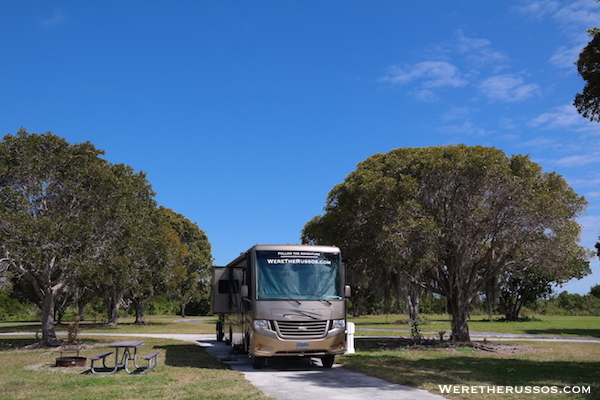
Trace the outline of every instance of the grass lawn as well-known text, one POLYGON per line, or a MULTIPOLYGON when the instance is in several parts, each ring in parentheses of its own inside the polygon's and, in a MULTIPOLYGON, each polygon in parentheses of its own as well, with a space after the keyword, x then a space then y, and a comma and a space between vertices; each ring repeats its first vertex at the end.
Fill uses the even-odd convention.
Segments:
MULTIPOLYGON (((212 317, 153 317, 146 317, 147 325, 133 325, 134 318, 120 318, 118 326, 108 326, 98 321, 82 321, 79 325, 82 333, 94 332, 101 333, 165 333, 198 334, 211 334, 215 332, 215 323, 218 318, 212 317), (179 322, 184 320, 189 322, 179 322)), ((32 322, 0 322, 0 332, 40 332, 41 325, 39 321, 32 322)), ((55 329, 57 333, 67 333, 69 324, 65 322, 64 324, 56 325, 55 329)))
MULTIPOLYGON (((446 398, 460 399, 600 399, 600 344, 562 343, 517 343, 518 353, 492 353, 471 348, 416 350, 401 349, 382 351, 378 347, 393 348, 388 341, 375 342, 357 339, 357 354, 341 357, 339 361, 348 369, 379 377, 391 382, 425 389, 435 394, 441 394, 440 385, 450 385, 459 386, 455 390, 462 391, 464 386, 486 387, 483 395, 480 390, 474 394, 443 394, 446 398), (507 391, 505 387, 510 386, 515 391, 524 391, 526 387, 538 387, 540 391, 545 387, 556 387, 556 391, 562 391, 564 387, 580 386, 589 387, 592 395, 527 393, 518 394, 488 393, 488 387, 496 388, 500 386, 503 392, 507 391)), ((504 344, 508 349, 515 347, 515 343, 504 344)))
MULTIPOLYGON (((241 373, 234 371, 205 352, 201 347, 177 341, 158 339, 146 339, 146 344, 139 350, 145 352, 155 350, 160 352, 158 366, 146 375, 129 375, 123 371, 110 375, 96 375, 88 373, 89 367, 72 367, 67 368, 53 367, 56 358, 60 356, 60 351, 51 349, 21 350, 7 350, 7 343, 22 345, 36 341, 30 338, 1 336, 0 340, 5 350, 0 352, 0 383, 2 400, 41 399, 63 400, 150 399, 255 399, 260 400, 269 398, 244 379, 241 373)), ((93 346, 82 351, 81 356, 88 357, 107 350, 103 345, 116 339, 103 337, 95 339, 85 336, 84 343, 88 346, 93 346)))
MULTIPOLYGON (((600 317, 594 316, 535 316, 528 321, 518 322, 489 322, 485 316, 473 316, 469 322, 469 328, 471 332, 495 332, 525 334, 536 334, 570 336, 593 337, 600 338, 600 317)), ((393 330, 410 330, 407 317, 403 315, 378 315, 376 316, 364 316, 356 318, 349 318, 349 321, 356 323, 357 335, 373 335, 375 331, 388 336, 406 336, 407 332, 394 332, 393 330)), ((439 332, 445 332, 448 337, 451 331, 450 317, 446 315, 427 315, 425 324, 420 325, 420 329, 425 333, 429 333, 437 338, 439 332)))
MULTIPOLYGON (((444 393, 445 397, 456 399, 546 399, 549 395, 553 399, 600 399, 600 344, 531 342, 517 343, 505 343, 506 348, 517 346, 520 350, 515 353, 479 351, 469 347, 454 349, 423 349, 419 350, 399 349, 394 341, 356 339, 357 355, 339 358, 346 368, 371 375, 396 383, 425 389, 433 393, 441 394, 439 385, 454 385, 462 387, 453 390, 463 391, 462 386, 484 386, 486 393, 466 394, 444 393), (555 386, 560 391, 566 386, 591 386, 591 395, 528 393, 519 394, 487 393, 489 387, 514 387, 513 391, 534 387, 555 386)), ((558 316, 538 316, 523 322, 489 322, 485 316, 476 316, 469 321, 470 332, 499 332, 506 333, 551 335, 600 338, 600 317, 558 316)), ((410 336, 410 327, 405 315, 379 315, 348 319, 356 324, 357 335, 410 336)), ((446 332, 446 339, 451 331, 449 315, 428 315, 420 328, 427 336, 438 338, 438 332, 446 332)))

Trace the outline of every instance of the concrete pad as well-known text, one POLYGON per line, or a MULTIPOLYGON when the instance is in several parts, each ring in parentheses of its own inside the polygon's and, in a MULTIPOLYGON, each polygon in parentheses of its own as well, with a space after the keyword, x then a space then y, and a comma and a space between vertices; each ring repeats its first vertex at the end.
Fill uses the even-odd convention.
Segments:
POLYGON ((223 343, 212 340, 201 340, 197 342, 212 355, 218 358, 235 370, 242 372, 247 380, 264 393, 278 400, 303 400, 307 399, 356 400, 372 399, 393 400, 439 400, 445 397, 432 394, 424 390, 390 383, 384 380, 347 370, 336 364, 330 369, 321 368, 320 360, 307 358, 289 359, 270 358, 265 367, 258 370, 254 369, 250 360, 247 355, 238 355, 237 360, 227 361, 231 348, 223 343))

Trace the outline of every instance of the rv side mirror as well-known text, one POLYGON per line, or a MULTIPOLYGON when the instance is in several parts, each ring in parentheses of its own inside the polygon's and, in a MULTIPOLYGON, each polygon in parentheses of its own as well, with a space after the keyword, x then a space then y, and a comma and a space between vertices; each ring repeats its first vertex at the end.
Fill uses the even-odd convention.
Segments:
POLYGON ((350 298, 351 296, 351 287, 349 285, 345 285, 344 290, 344 294, 345 298, 350 298))
POLYGON ((248 290, 248 286, 246 285, 242 285, 240 289, 240 294, 242 298, 247 298, 249 294, 248 290))

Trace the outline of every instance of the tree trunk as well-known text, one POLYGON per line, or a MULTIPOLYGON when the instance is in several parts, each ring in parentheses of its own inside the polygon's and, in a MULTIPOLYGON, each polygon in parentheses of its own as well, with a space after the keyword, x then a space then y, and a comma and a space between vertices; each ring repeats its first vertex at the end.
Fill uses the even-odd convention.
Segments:
POLYGON ((135 320, 134 324, 141 325, 145 324, 144 315, 144 308, 145 298, 135 298, 133 301, 134 306, 135 310, 135 320))
POLYGON ((470 335, 468 326, 469 308, 469 303, 464 299, 459 296, 457 297, 452 297, 448 299, 448 303, 452 317, 452 339, 453 343, 457 343, 470 342, 470 335))
POLYGON ((518 321, 522 302, 522 297, 517 293, 507 293, 502 296, 502 302, 501 304, 503 313, 504 313, 506 321, 518 321))
POLYGON ((80 299, 77 303, 78 311, 78 317, 80 321, 84 321, 84 314, 86 303, 80 299))
POLYGON ((409 284, 407 291, 406 300, 407 312, 409 316, 410 321, 413 322, 418 319, 420 299, 423 292, 422 288, 418 286, 413 284, 409 284))
POLYGON ((489 322, 493 322, 493 316, 492 303, 489 297, 490 296, 486 296, 486 308, 488 316, 488 320, 489 322))
POLYGON ((108 293, 106 297, 107 319, 107 325, 118 325, 118 321, 119 307, 124 294, 124 290, 111 289, 109 293, 108 293))
POLYGON ((512 310, 507 310, 507 312, 505 312, 505 320, 508 321, 518 321, 518 312, 515 312, 517 311, 510 309, 512 310))
POLYGON ((55 306, 54 293, 50 287, 46 287, 44 291, 44 295, 42 309, 42 342, 46 345, 55 346, 61 343, 57 336, 55 330, 54 320, 55 306))
POLYGON ((498 288, 497 277, 493 277, 485 286, 485 290, 486 306, 488 317, 489 322, 493 322, 493 316, 494 306, 497 305, 499 297, 498 288))

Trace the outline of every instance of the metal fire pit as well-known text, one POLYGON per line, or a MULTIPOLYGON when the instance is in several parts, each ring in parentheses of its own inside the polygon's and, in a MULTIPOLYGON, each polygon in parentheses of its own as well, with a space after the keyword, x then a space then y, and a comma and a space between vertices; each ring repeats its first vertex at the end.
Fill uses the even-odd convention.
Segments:
POLYGON ((78 356, 82 346, 75 345, 69 345, 61 347, 61 356, 56 359, 55 367, 85 367, 87 358, 78 356), (65 353, 73 353, 77 356, 64 356, 65 353))
POLYGON ((85 367, 87 359, 88 358, 82 357, 73 357, 67 356, 69 357, 60 357, 56 358, 56 362, 55 366, 58 367, 85 367))

